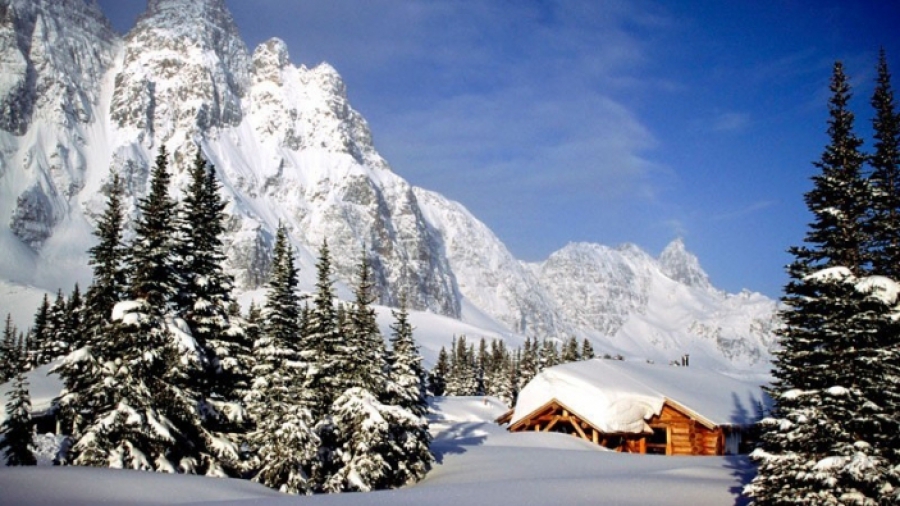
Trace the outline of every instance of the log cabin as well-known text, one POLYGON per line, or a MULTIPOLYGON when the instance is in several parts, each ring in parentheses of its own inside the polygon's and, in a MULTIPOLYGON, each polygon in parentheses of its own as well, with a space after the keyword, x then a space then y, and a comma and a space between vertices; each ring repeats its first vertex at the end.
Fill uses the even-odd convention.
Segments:
POLYGON ((515 407, 496 420, 507 425, 510 432, 538 431, 570 434, 619 452, 668 455, 721 455, 741 453, 749 446, 752 427, 772 404, 761 388, 760 378, 737 379, 714 371, 685 367, 659 366, 645 363, 595 359, 549 368, 537 376, 521 391, 515 407))

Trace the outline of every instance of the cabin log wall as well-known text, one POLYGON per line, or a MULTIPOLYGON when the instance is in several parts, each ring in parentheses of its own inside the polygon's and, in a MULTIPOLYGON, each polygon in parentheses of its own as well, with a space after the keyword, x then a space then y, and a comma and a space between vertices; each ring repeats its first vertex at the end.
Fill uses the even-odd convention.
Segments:
MULTIPOLYGON (((510 426, 509 430, 516 432, 525 430, 562 432, 621 452, 636 453, 647 453, 648 434, 607 434, 599 431, 589 423, 554 400, 549 402, 526 418, 510 426)), ((647 421, 652 428, 665 428, 667 433, 666 455, 724 455, 725 434, 722 427, 711 428, 695 419, 677 407, 666 402, 659 414, 647 421)), ((511 412, 497 420, 505 418, 507 422, 511 416, 511 412)))

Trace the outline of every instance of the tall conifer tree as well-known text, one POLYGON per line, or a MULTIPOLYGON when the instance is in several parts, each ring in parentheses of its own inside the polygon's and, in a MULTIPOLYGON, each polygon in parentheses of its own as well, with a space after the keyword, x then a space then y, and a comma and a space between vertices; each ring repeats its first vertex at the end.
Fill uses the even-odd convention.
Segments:
POLYGON ((870 242, 869 249, 872 273, 883 275, 900 281, 900 118, 898 114, 885 53, 882 48, 879 57, 876 88, 871 103, 875 110, 875 115, 873 121, 874 141, 874 152, 869 158, 869 163, 872 169, 869 179, 871 187, 871 207, 867 230, 870 242))
POLYGON ((205 422, 213 431, 230 433, 233 438, 242 431, 243 409, 240 403, 249 386, 251 351, 242 327, 232 322, 229 313, 232 303, 232 278, 223 271, 224 256, 221 236, 224 232, 224 209, 226 205, 220 196, 214 168, 208 164, 198 149, 190 175, 190 181, 183 204, 183 210, 179 220, 181 244, 179 257, 181 287, 176 299, 176 304, 188 325, 195 340, 203 347, 207 360, 208 370, 196 370, 200 377, 193 379, 207 401, 205 422))
POLYGON ((221 476, 234 474, 238 457, 238 447, 204 427, 201 409, 204 401, 203 392, 191 381, 202 374, 206 358, 185 323, 169 310, 175 290, 181 286, 171 252, 175 204, 168 196, 167 152, 162 147, 151 175, 150 192, 140 203, 141 214, 128 263, 131 270, 130 295, 137 300, 121 302, 114 307, 110 325, 104 328, 102 338, 92 338, 88 349, 70 354, 62 367, 73 372, 66 380, 67 388, 59 402, 76 420, 68 461, 80 465, 119 467, 155 471, 192 473, 221 476))
POLYGON ((315 350, 315 371, 312 384, 317 393, 318 400, 312 413, 319 420, 328 413, 332 403, 351 385, 351 379, 345 372, 348 363, 352 362, 351 350, 345 343, 338 324, 333 290, 331 258, 327 241, 323 241, 319 254, 319 259, 316 266, 317 272, 316 291, 313 298, 313 304, 306 325, 308 345, 315 350))
POLYGON ((392 325, 391 348, 389 356, 389 375, 388 390, 386 398, 388 404, 401 407, 420 417, 425 415, 427 411, 427 402, 425 390, 426 373, 422 365, 422 360, 413 336, 413 330, 406 307, 405 298, 401 298, 401 304, 399 308, 392 312, 395 320, 392 325))
POLYGON ((31 415, 31 404, 27 380, 25 376, 25 364, 21 358, 27 354, 27 350, 23 349, 17 353, 18 359, 14 365, 13 385, 7 394, 6 411, 7 416, 0 428, 0 453, 5 452, 7 466, 27 466, 36 465, 36 460, 32 450, 34 443, 31 415))
POLYGON ((377 324, 375 310, 371 307, 375 300, 371 266, 367 254, 363 250, 358 271, 358 280, 355 292, 355 302, 348 314, 349 323, 345 331, 345 340, 349 349, 348 357, 351 361, 345 372, 349 377, 348 386, 362 388, 373 394, 377 398, 381 398, 384 394, 386 386, 386 368, 384 339, 377 324))
POLYGON ((863 157, 859 150, 862 142, 853 132, 854 115, 848 108, 850 89, 841 64, 837 62, 832 75, 829 128, 830 142, 816 166, 821 172, 813 177, 814 188, 806 194, 806 203, 814 218, 802 246, 790 249, 796 260, 789 266, 790 281, 785 288, 781 350, 776 354, 773 385, 769 390, 778 407, 773 416, 763 421, 762 446, 753 454, 759 462, 759 473, 747 489, 756 504, 840 504, 852 497, 879 502, 878 491, 887 481, 882 472, 884 462, 859 430, 860 407, 872 400, 860 385, 866 381, 848 364, 869 362, 876 347, 872 341, 886 322, 884 307, 873 303, 866 290, 860 288, 859 276, 868 272, 869 257, 864 227, 868 204, 868 186, 861 176, 863 157), (859 479, 859 470, 865 468, 879 477, 874 480, 859 479))
POLYGON ((43 352, 49 345, 52 338, 53 328, 51 309, 52 307, 49 300, 49 296, 45 294, 39 307, 35 315, 33 325, 29 332, 31 343, 26 359, 25 366, 28 370, 47 362, 43 361, 43 352))
MULTIPOLYGON (((297 272, 284 224, 278 227, 273 255, 273 266, 264 312, 265 321, 253 348, 254 364, 252 372, 253 381, 247 396, 247 408, 256 426, 247 436, 254 455, 253 479, 267 486, 292 494, 310 493, 315 485, 313 481, 317 467, 315 459, 319 442, 313 428, 314 423, 309 410, 311 402, 307 397, 308 378, 306 360, 301 356, 299 338, 299 298, 297 294, 297 272)), ((255 319, 253 312, 248 318, 255 319)))
POLYGON ((170 179, 168 153, 163 144, 157 156, 151 174, 149 194, 139 202, 140 216, 136 225, 136 236, 131 246, 131 254, 128 262, 131 272, 129 291, 132 298, 146 300, 152 308, 163 314, 181 284, 173 257, 173 241, 176 204, 169 194, 170 179))
POLYGON ((33 350, 37 357, 35 365, 38 366, 46 364, 55 359, 66 354, 69 348, 70 335, 72 330, 70 327, 70 322, 68 305, 61 289, 59 289, 54 303, 48 312, 46 337, 41 341, 40 348, 33 350))
POLYGON ((20 359, 16 342, 16 335, 17 331, 12 321, 11 314, 8 313, 5 320, 2 338, 0 338, 0 384, 4 383, 15 377, 20 359))
POLYGON ((110 323, 113 307, 123 296, 125 287, 124 262, 125 252, 121 243, 123 222, 122 197, 123 188, 119 174, 112 174, 108 186, 107 206, 94 231, 99 243, 88 250, 89 262, 93 269, 93 278, 85 296, 83 313, 80 324, 73 336, 72 348, 75 353, 70 354, 56 370, 63 381, 64 387, 59 400, 60 409, 59 414, 65 432, 76 438, 103 401, 89 398, 90 393, 102 395, 102 390, 96 389, 96 384, 104 375, 101 355, 106 343, 104 338, 111 329, 110 323))

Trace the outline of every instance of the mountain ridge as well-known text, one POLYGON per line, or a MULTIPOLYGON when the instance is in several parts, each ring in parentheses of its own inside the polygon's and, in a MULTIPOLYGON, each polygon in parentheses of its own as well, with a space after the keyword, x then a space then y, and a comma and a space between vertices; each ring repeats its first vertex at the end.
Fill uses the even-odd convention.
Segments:
MULTIPOLYGON (((635 246, 569 245, 538 264, 518 261, 489 228, 461 205, 433 192, 410 185, 377 152, 368 123, 350 104, 343 79, 331 65, 294 66, 284 42, 273 38, 249 51, 223 1, 151 0, 133 29, 123 36, 115 35, 97 8, 78 0, 6 0, 9 9, 0 12, 0 48, 13 50, 24 39, 46 42, 62 37, 76 58, 59 51, 49 68, 34 66, 40 58, 19 51, 26 68, 34 67, 35 82, 46 82, 47 89, 69 89, 82 108, 28 94, 27 80, 0 82, 0 105, 26 100, 33 113, 28 122, 4 120, 0 134, 0 179, 4 205, 0 212, 0 247, 13 253, 0 273, 8 281, 41 286, 48 290, 90 280, 84 251, 92 244, 91 227, 103 207, 105 184, 111 170, 120 173, 126 183, 129 227, 136 216, 135 201, 144 194, 152 158, 162 144, 173 154, 173 191, 177 196, 186 183, 186 167, 198 146, 216 167, 228 204, 225 244, 228 267, 243 292, 263 287, 268 271, 274 229, 280 221, 287 226, 296 249, 303 287, 312 287, 316 250, 326 238, 333 253, 339 294, 347 297, 362 250, 371 256, 380 304, 396 305, 404 294, 414 309, 465 319, 469 307, 498 321, 513 334, 560 338, 571 334, 592 339, 612 352, 642 350, 646 331, 671 348, 707 350, 711 359, 751 365, 765 362, 774 344, 760 336, 774 327, 775 303, 754 296, 743 315, 740 300, 713 289, 696 258, 676 239, 657 260, 635 246), (665 300, 654 305, 660 290, 673 293, 674 321, 664 320, 665 300), (83 42, 93 37, 107 42, 88 50, 83 42), (84 19, 73 29, 62 20, 84 19)), ((20 68, 14 59, 0 61, 3 70, 20 68)))

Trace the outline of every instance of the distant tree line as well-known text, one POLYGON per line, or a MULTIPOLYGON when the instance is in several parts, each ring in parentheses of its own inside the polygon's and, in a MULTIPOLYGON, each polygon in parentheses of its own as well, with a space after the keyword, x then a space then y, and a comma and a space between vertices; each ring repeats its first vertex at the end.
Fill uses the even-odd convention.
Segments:
POLYGON ((832 505, 900 504, 900 322, 898 318, 898 292, 900 277, 900 124, 884 50, 878 60, 876 87, 872 97, 874 142, 871 152, 862 151, 863 140, 855 134, 854 115, 849 108, 850 84, 840 61, 834 65, 830 86, 828 131, 829 143, 815 165, 818 171, 804 200, 813 217, 802 245, 789 249, 795 260, 788 266, 790 280, 784 290, 780 346, 774 364, 775 381, 769 391, 776 404, 775 412, 761 422, 762 444, 753 454, 759 466, 757 476, 745 490, 757 505, 811 504, 832 505))
POLYGON ((271 275, 264 304, 242 311, 232 296, 232 279, 223 269, 224 207, 214 169, 198 152, 190 172, 190 181, 180 204, 170 197, 169 154, 161 147, 152 170, 149 193, 140 201, 134 239, 123 242, 123 187, 119 176, 113 173, 106 189, 109 201, 96 229, 97 245, 88 250, 94 278, 83 297, 77 285, 68 300, 60 291, 53 305, 45 296, 28 334, 17 331, 7 316, 0 352, 0 380, 14 380, 0 443, 10 465, 33 465, 30 404, 24 371, 60 359, 53 371, 62 378, 65 387, 57 401, 56 414, 66 438, 57 460, 61 464, 249 478, 287 493, 301 494, 395 488, 421 479, 433 464, 426 415, 426 375, 404 304, 396 311, 388 348, 376 322, 370 259, 361 252, 354 302, 336 304, 329 248, 324 241, 318 254, 316 291, 309 299, 298 294, 297 270, 286 226, 279 225, 275 241, 271 275))
POLYGON ((522 348, 509 349, 504 341, 495 338, 489 345, 482 336, 476 349, 474 343, 468 343, 465 335, 453 338, 449 353, 445 347, 441 348, 435 365, 428 375, 430 388, 433 395, 456 396, 480 396, 485 395, 497 397, 510 407, 515 404, 519 391, 544 369, 564 363, 593 359, 596 355, 591 343, 586 337, 580 345, 574 336, 564 340, 561 351, 557 339, 547 339, 527 338, 522 348))

